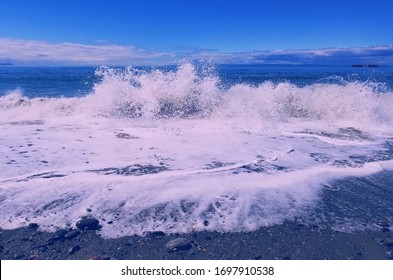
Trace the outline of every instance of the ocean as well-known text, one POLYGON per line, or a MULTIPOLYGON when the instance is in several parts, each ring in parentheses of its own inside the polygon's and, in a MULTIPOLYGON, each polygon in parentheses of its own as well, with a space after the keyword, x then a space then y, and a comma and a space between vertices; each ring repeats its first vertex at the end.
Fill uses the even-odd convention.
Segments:
POLYGON ((211 65, 186 63, 178 66, 156 67, 30 67, 0 66, 0 228, 13 229, 37 222, 42 230, 53 231, 59 228, 75 227, 75 223, 83 217, 91 216, 99 220, 102 227, 99 233, 106 238, 144 234, 150 231, 162 231, 166 233, 181 233, 203 230, 225 232, 249 231, 290 221, 347 232, 393 228, 393 67, 382 67, 253 65, 211 65))

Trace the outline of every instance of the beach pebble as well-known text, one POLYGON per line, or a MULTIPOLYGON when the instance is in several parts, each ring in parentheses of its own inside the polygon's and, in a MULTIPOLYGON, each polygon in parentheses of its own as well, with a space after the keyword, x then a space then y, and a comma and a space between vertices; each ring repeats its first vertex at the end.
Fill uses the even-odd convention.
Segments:
POLYGON ((73 254, 81 249, 81 246, 80 245, 76 245, 72 247, 69 251, 70 254, 73 254))
POLYGON ((36 229, 40 226, 36 223, 31 223, 27 226, 32 229, 36 229))
POLYGON ((172 252, 172 251, 181 250, 188 250, 192 248, 192 246, 191 242, 184 238, 178 238, 173 240, 172 240, 167 243, 166 246, 167 249, 172 252))
POLYGON ((150 232, 147 232, 146 235, 152 237, 158 237, 165 236, 165 233, 162 231, 154 231, 150 232))
POLYGON ((61 240, 64 239, 65 235, 67 234, 67 230, 63 229, 60 229, 56 231, 53 236, 49 241, 61 240))
POLYGON ((76 227, 79 229, 83 229, 96 230, 99 228, 99 221, 97 219, 93 218, 86 218, 81 220, 76 223, 76 227))
POLYGON ((81 233, 77 230, 72 230, 68 232, 64 237, 66 239, 72 239, 79 235, 81 233))

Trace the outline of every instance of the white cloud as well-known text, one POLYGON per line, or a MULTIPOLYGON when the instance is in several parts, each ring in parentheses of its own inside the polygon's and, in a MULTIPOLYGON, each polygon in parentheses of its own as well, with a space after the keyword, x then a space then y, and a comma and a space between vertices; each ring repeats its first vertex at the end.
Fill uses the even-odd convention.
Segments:
POLYGON ((142 49, 131 46, 125 46, 104 44, 96 45, 90 45, 70 43, 51 43, 43 41, 24 40, 5 38, 0 38, 0 61, 12 62, 16 64, 62 64, 85 65, 120 64, 124 64, 166 62, 174 58, 174 54, 166 52, 156 52, 142 49))
POLYGON ((364 64, 393 64, 393 45, 386 46, 363 47, 349 48, 332 48, 314 49, 292 50, 269 50, 245 52, 228 53, 212 52, 198 52, 188 54, 194 59, 204 59, 221 63, 255 63, 278 64, 355 64, 359 63, 364 64))
POLYGON ((357 63, 374 64, 393 64, 393 45, 369 47, 308 49, 298 50, 259 50, 247 52, 241 52, 223 53, 218 50, 213 50, 197 48, 184 49, 177 53, 173 52, 155 51, 138 48, 134 46, 112 45, 104 41, 100 41, 95 45, 68 43, 52 43, 41 41, 0 38, 0 62, 10 62, 19 65, 138 65, 152 65, 173 63, 192 60, 205 60, 215 63, 255 63, 278 64, 353 64, 357 63))

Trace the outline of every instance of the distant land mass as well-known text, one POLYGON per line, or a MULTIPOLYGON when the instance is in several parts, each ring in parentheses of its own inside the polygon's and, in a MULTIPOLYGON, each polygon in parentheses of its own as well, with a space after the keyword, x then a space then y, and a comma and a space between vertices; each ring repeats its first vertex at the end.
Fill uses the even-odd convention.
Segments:
POLYGON ((10 66, 14 64, 11 63, 1 63, 0 61, 0 66, 10 66))
POLYGON ((353 64, 352 67, 378 67, 378 65, 376 64, 353 64))

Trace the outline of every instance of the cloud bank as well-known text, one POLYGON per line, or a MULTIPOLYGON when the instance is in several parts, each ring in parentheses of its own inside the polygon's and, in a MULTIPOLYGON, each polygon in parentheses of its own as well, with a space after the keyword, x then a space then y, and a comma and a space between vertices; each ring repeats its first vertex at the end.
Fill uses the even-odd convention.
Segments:
POLYGON ((149 65, 174 64, 186 60, 205 60, 214 63, 230 63, 281 64, 331 64, 335 65, 366 64, 393 65, 393 45, 350 48, 335 48, 292 50, 272 50, 224 53, 217 50, 204 50, 198 48, 176 52, 153 51, 132 46, 115 45, 102 42, 96 45, 92 45, 69 43, 52 43, 43 41, 25 40, 6 38, 0 38, 0 63, 12 63, 16 65, 149 65))
POLYGON ((108 64, 117 65, 124 65, 156 63, 162 60, 166 61, 174 58, 174 54, 167 52, 156 52, 138 48, 134 46, 126 46, 105 44, 91 45, 68 43, 51 43, 43 41, 24 40, 4 38, 0 38, 0 62, 5 62, 22 65, 104 65, 108 64))
POLYGON ((293 50, 278 50, 256 51, 231 53, 205 52, 190 54, 195 59, 206 59, 220 63, 247 63, 270 64, 324 64, 335 65, 368 64, 389 65, 393 65, 393 45, 386 46, 361 47, 353 48, 333 48, 315 49, 293 50))

